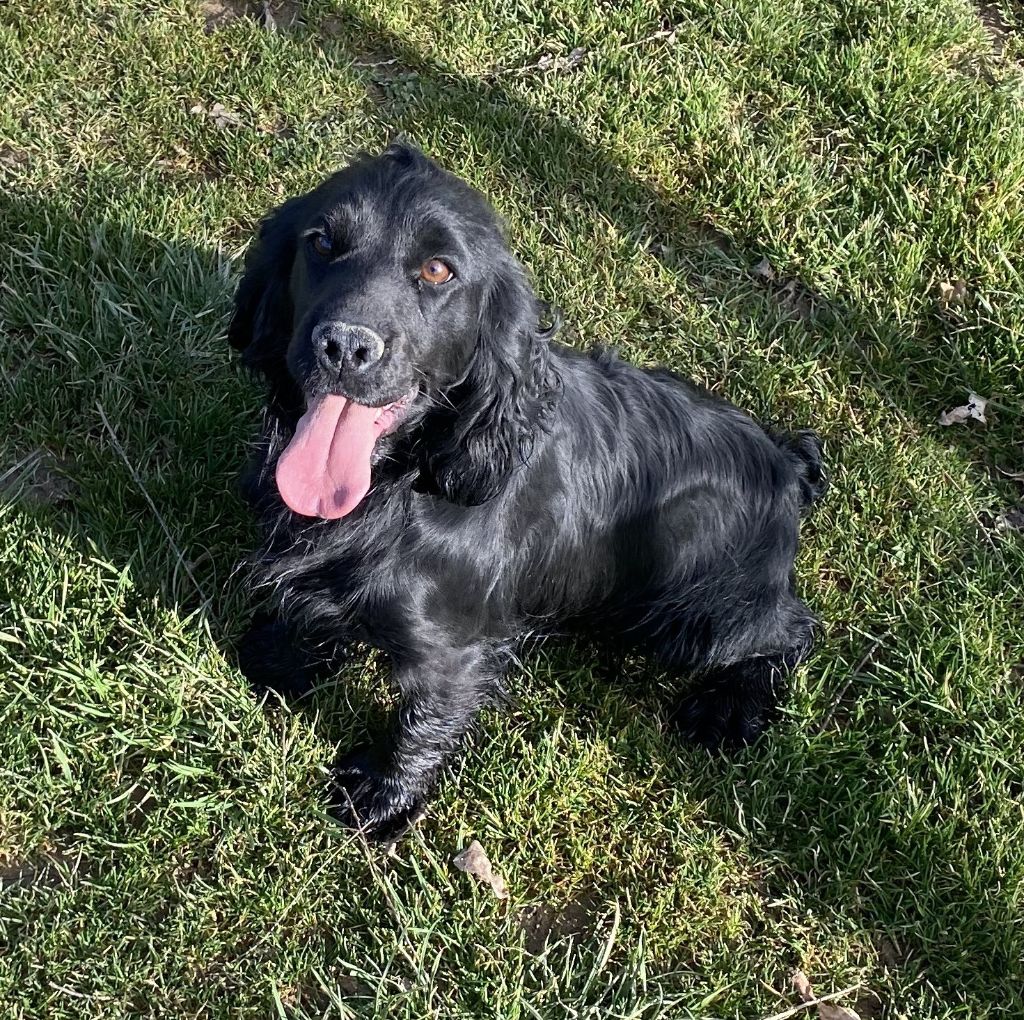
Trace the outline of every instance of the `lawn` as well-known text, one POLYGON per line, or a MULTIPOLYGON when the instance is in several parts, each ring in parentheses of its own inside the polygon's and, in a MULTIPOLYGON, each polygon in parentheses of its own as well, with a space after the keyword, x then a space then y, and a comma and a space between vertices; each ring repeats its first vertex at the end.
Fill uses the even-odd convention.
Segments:
POLYGON ((1024 475, 1024 222, 1024 20, 1012 2, 977 9, 964 0, 619 0, 461 0, 427 7, 407 0, 251 4, 226 0, 14 0, 0 6, 0 989, 0 1017, 115 1018, 766 1018, 798 1007, 793 969, 863 1020, 1024 1017, 1024 475), (784 721, 755 747, 728 759, 678 744, 666 724, 679 683, 633 661, 615 683, 588 646, 524 648, 508 712, 491 712, 419 829, 389 857, 340 830, 321 809, 322 765, 380 720, 389 700, 381 662, 365 655, 303 708, 258 705, 231 660, 253 602, 236 568, 256 537, 233 484, 257 421, 261 392, 233 361, 223 337, 239 257, 264 211, 317 181, 359 147, 375 149, 402 133, 489 194, 542 295, 564 309, 570 344, 612 343, 638 364, 667 363, 780 426, 814 425, 825 438, 834 487, 805 528, 798 587, 824 621, 823 641, 797 679, 784 721), (476 837, 510 887, 506 902, 452 867, 452 856, 476 837), (989 398, 984 421, 938 422, 973 392, 989 398))

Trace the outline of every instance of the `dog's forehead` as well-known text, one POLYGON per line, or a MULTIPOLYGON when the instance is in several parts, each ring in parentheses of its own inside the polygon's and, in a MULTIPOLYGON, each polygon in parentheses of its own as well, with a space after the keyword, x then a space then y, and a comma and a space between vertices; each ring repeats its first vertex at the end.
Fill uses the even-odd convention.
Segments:
POLYGON ((363 232, 377 232, 395 238, 444 233, 455 235, 470 243, 501 235, 498 219, 485 198, 468 184, 426 160, 414 167, 404 166, 382 156, 364 163, 353 165, 335 177, 325 195, 319 214, 340 229, 363 232))

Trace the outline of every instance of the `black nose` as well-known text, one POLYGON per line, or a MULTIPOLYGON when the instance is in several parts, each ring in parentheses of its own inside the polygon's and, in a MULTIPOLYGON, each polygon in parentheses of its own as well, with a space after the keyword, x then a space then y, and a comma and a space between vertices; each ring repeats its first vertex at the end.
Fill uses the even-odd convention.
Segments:
POLYGON ((314 330, 312 337, 318 360, 321 366, 331 372, 363 372, 379 362, 385 351, 384 341, 378 334, 368 327, 339 322, 320 323, 314 330))

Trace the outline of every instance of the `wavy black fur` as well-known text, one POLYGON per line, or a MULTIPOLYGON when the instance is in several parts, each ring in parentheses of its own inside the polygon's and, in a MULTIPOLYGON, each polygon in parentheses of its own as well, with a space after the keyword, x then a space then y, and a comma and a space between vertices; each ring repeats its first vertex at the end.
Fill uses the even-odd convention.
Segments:
POLYGON ((604 352, 581 353, 550 341, 554 329, 504 240, 498 220, 480 195, 409 146, 394 146, 379 157, 363 157, 313 192, 285 203, 265 220, 239 287, 229 340, 269 384, 265 428, 245 486, 266 527, 266 542, 257 559, 260 578, 276 590, 278 613, 258 619, 240 647, 244 670, 256 682, 291 688, 309 679, 297 647, 332 655, 351 640, 364 640, 388 653, 401 702, 388 734, 349 755, 335 769, 343 812, 377 837, 395 835, 421 806, 446 757, 458 747, 480 706, 493 695, 523 635, 578 630, 639 649, 666 667, 698 676, 676 713, 683 732, 708 746, 752 741, 775 713, 789 672, 810 650, 815 618, 793 592, 799 513, 825 489, 821 447, 813 433, 774 437, 736 408, 665 370, 641 371, 604 352), (401 427, 376 446, 373 487, 355 511, 335 522, 300 517, 284 507, 272 471, 310 395, 331 391, 379 407, 413 384, 419 393, 401 427), (311 328, 328 318, 365 323, 387 339, 387 355, 365 379, 326 374, 310 358, 311 328), (445 256, 457 275, 439 288, 417 280, 415 266, 433 256, 445 256), (334 248, 327 259, 312 251, 305 233, 326 232, 334 248))

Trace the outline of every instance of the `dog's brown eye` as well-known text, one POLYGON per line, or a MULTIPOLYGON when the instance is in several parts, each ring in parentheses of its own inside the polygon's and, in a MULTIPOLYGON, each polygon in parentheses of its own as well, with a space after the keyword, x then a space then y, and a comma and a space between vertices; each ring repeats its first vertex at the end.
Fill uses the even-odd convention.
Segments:
POLYGON ((443 261, 439 259, 430 259, 421 265, 419 275, 420 279, 433 284, 442 284, 451 279, 454 274, 449 266, 443 261))
POLYGON ((333 243, 328 235, 323 233, 318 233, 312 236, 312 247, 315 252, 322 257, 328 257, 333 253, 334 249, 333 243))

